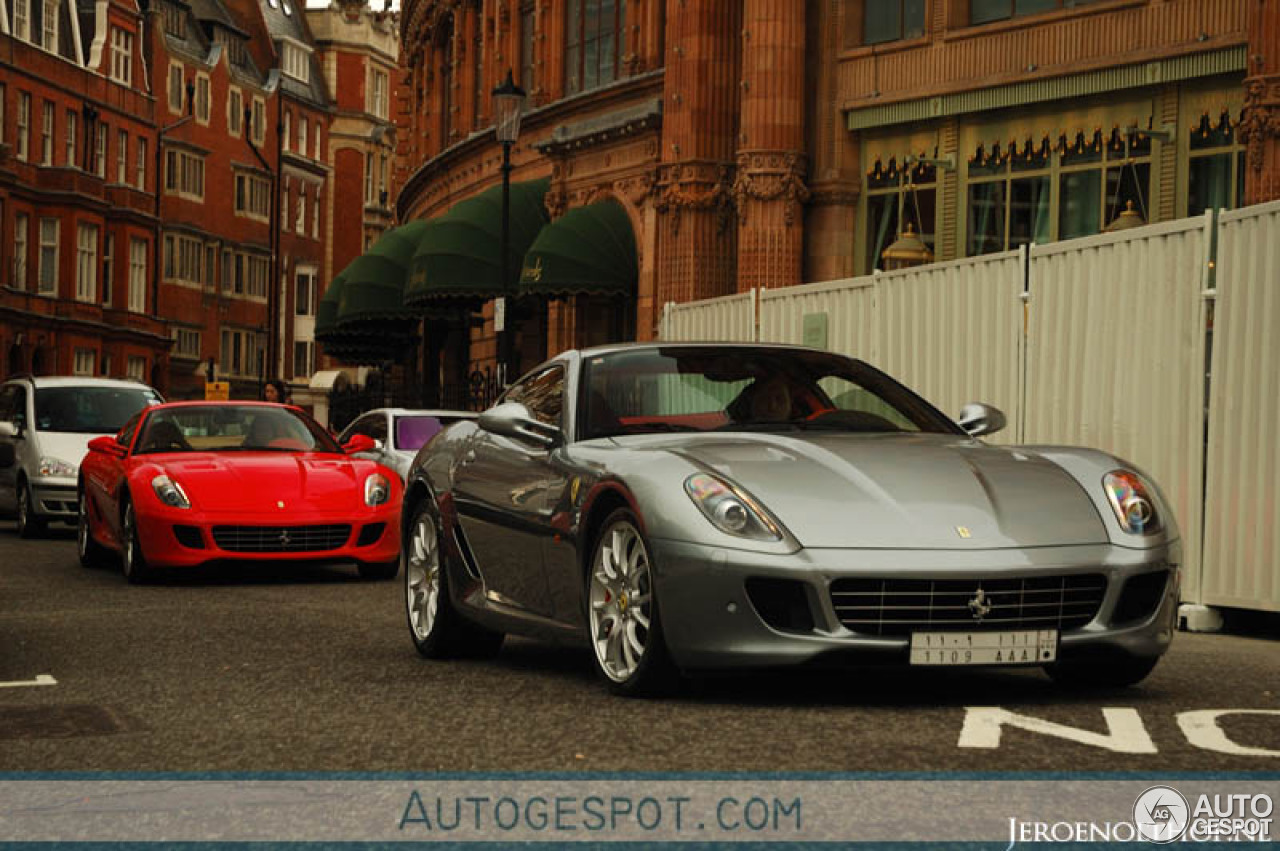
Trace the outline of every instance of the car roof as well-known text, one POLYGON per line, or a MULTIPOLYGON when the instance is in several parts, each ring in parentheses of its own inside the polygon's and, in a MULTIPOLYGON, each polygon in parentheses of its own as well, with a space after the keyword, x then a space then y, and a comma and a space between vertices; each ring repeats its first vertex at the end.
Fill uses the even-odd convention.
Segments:
POLYGON ((443 417, 476 418, 478 414, 470 411, 447 409, 418 409, 398 407, 375 408, 360 413, 356 419, 373 414, 386 414, 398 416, 414 415, 443 417))
POLYGON ((87 376, 16 376, 6 380, 6 383, 21 381, 29 382, 37 388, 66 387, 114 387, 139 389, 156 391, 144 382, 133 379, 118 379, 87 376))
POLYGON ((687 348, 732 348, 765 349, 784 351, 803 351, 832 353, 826 350, 795 344, 745 341, 731 342, 706 340, 708 341, 654 341, 606 344, 576 351, 578 355, 584 358, 611 353, 652 349, 687 348))

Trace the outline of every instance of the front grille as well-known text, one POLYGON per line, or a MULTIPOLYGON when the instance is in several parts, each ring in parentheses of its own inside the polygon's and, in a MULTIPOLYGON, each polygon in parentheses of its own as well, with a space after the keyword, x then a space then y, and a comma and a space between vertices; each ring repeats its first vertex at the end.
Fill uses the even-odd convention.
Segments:
POLYGON ((1055 628, 1061 631, 1082 627, 1096 616, 1108 584, 1103 574, 1074 574, 1070 575, 980 580, 969 579, 945 580, 912 579, 842 578, 831 583, 832 604, 841 623, 852 631, 875 635, 906 635, 916 631, 990 631, 1055 628))
POLYGON ((212 532, 216 545, 223 550, 234 552, 274 553, 297 552, 319 552, 337 549, 345 545, 350 536, 352 526, 344 524, 305 526, 214 526, 212 532))

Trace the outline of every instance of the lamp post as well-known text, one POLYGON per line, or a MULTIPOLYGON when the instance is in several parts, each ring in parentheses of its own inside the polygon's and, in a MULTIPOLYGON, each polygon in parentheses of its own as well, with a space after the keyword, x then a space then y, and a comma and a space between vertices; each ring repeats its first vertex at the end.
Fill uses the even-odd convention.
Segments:
MULTIPOLYGON (((509 266, 509 205, 511 165, 510 156, 511 148, 518 137, 525 93, 513 80, 512 72, 509 68, 505 80, 492 91, 496 138, 503 146, 502 178, 503 182, 501 241, 500 249, 501 261, 501 281, 505 292, 511 278, 509 266)), ((495 306, 495 320, 501 315, 501 324, 497 331, 499 383, 505 385, 512 368, 514 335, 507 326, 506 297, 502 296, 495 306)))

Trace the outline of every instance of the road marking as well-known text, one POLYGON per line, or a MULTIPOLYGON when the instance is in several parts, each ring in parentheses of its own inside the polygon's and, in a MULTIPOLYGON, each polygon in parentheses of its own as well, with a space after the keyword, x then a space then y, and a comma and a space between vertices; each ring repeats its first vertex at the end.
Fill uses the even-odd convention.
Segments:
POLYGON ((24 681, 20 681, 0 682, 0 688, 43 686, 52 686, 57 684, 55 679, 51 675, 43 674, 39 674, 34 680, 24 681))
POLYGON ((1157 753, 1157 748, 1147 732, 1142 720, 1136 709, 1124 707, 1103 707, 1101 711, 1109 732, 1102 734, 1011 712, 999 707, 965 707, 965 717, 958 743, 958 748, 999 748, 1003 726, 1007 726, 1117 752, 1134 754, 1157 753))
POLYGON ((1200 748, 1232 755, 1280 757, 1280 751, 1257 747, 1250 747, 1238 744, 1229 739, 1218 723, 1218 719, 1225 715, 1249 715, 1280 716, 1280 710, 1258 709, 1221 709, 1219 710, 1203 710, 1178 713, 1176 717, 1178 725, 1190 744, 1200 748))

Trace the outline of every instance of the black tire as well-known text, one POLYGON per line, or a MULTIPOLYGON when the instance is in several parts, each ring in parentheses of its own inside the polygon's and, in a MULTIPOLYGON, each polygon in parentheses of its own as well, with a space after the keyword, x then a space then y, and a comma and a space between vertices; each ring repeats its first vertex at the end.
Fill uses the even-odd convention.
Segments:
POLYGON ((140 536, 136 526, 135 516, 131 502, 126 499, 122 509, 121 541, 122 545, 121 557, 122 571, 129 584, 144 584, 152 578, 152 571, 147 564, 141 545, 140 536))
POLYGON ((363 579, 371 581, 385 581, 393 579, 399 572, 400 563, 398 559, 387 562, 358 562, 357 567, 360 575, 363 579))
POLYGON ((24 478, 17 483, 16 495, 17 515, 16 519, 18 536, 25 539, 32 539, 40 536, 46 531, 46 523, 36 514, 33 497, 27 482, 24 478))
POLYGON ((1135 685, 1147 677, 1159 662, 1159 657, 1126 657, 1075 662, 1061 662, 1044 666, 1045 673, 1060 685, 1080 689, 1103 688, 1121 688, 1135 685))
POLYGON ((447 562, 438 517, 429 499, 416 505, 402 540, 401 560, 404 564, 406 612, 411 639, 418 653, 425 658, 486 657, 494 655, 500 650, 505 634, 478 626, 465 620, 452 605, 447 562), (431 591, 433 570, 434 579, 435 609, 431 610, 427 596, 431 591))
POLYGON ((88 505, 88 496, 82 487, 78 494, 77 543, 78 558, 84 568, 98 568, 105 562, 106 550, 93 537, 92 517, 88 505))
MULTIPOLYGON (((632 511, 626 508, 618 508, 607 517, 596 540, 592 543, 591 558, 586 570, 584 600, 588 633, 595 670, 614 694, 629 697, 660 697, 671 693, 679 687, 680 675, 669 654, 663 633, 660 604, 655 582, 651 551, 638 520, 632 511), (628 537, 628 551, 641 547, 647 577, 636 581, 631 589, 647 599, 642 603, 634 604, 630 617, 635 620, 637 613, 648 621, 647 626, 636 626, 634 631, 644 630, 643 650, 634 669, 624 675, 606 668, 606 663, 601 658, 600 642, 608 643, 608 637, 598 638, 592 621, 593 601, 593 578, 603 558, 603 552, 617 530, 628 537)), ((613 625, 608 627, 609 635, 626 613, 628 604, 625 593, 618 596, 613 609, 613 625)), ((606 628, 606 615, 601 614, 599 632, 606 628)), ((621 643, 627 643, 625 618, 621 643)))

